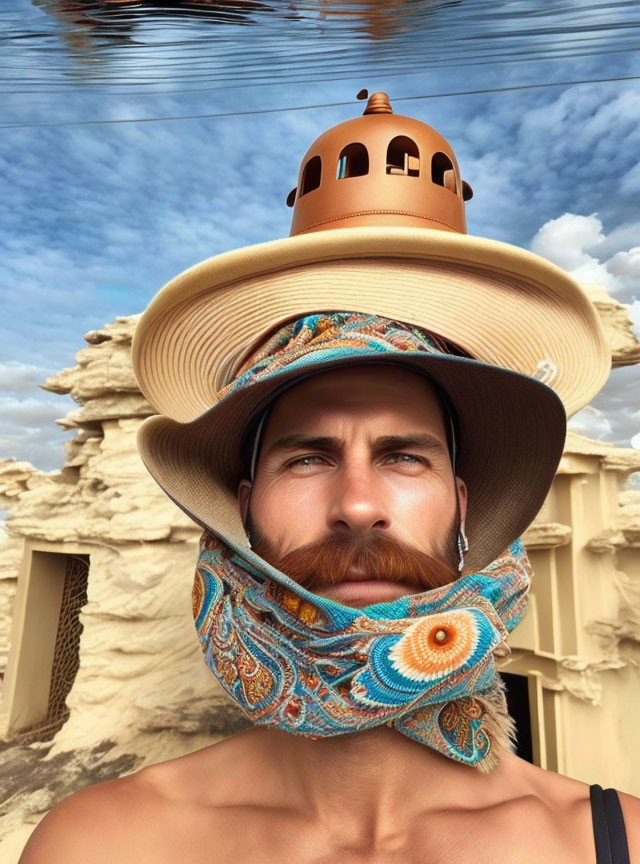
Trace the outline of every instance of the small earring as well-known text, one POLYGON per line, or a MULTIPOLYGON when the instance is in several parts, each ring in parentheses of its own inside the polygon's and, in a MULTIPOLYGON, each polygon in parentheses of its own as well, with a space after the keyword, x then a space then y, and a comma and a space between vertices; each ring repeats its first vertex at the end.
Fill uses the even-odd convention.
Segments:
POLYGON ((458 537, 457 541, 459 557, 458 570, 460 573, 464 566, 464 554, 469 551, 469 545, 468 540, 462 528, 460 528, 458 533, 458 537))
POLYGON ((246 544, 251 550, 252 546, 251 540, 249 532, 246 532, 246 544))

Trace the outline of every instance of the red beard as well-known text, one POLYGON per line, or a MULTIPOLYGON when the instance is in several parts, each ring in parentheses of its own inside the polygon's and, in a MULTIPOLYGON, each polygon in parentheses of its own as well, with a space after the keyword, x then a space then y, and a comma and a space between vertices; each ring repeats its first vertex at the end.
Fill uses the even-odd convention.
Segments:
MULTIPOLYGON (((379 531, 364 537, 336 533, 321 540, 296 549, 281 557, 277 555, 266 540, 251 526, 252 550, 277 569, 284 573, 308 590, 317 591, 341 583, 351 571, 362 571, 370 579, 408 584, 420 592, 454 582, 459 575, 449 563, 398 541, 379 531)), ((453 538, 449 544, 455 548, 453 538)))

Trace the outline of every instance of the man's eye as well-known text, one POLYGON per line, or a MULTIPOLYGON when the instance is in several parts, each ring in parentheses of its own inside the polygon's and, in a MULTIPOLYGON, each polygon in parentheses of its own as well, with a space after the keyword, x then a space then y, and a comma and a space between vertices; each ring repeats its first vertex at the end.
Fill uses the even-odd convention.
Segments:
POLYGON ((390 459, 397 459, 400 463, 404 462, 407 464, 424 464, 425 460, 419 457, 415 456, 411 454, 403 453, 390 454, 390 455, 385 458, 390 459))
POLYGON ((308 456, 300 457, 288 463, 288 467, 295 467, 303 469, 307 468, 311 468, 325 460, 324 457, 317 455, 310 455, 308 456))

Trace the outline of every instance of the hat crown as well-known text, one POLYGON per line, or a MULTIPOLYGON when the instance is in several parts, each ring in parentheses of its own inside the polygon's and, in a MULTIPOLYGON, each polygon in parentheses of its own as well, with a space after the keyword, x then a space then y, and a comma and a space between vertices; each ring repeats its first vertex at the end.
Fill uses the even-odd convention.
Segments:
POLYGON ((363 116, 336 125, 317 138, 302 159, 297 186, 288 194, 287 203, 294 208, 290 235, 344 227, 383 226, 408 226, 466 233, 465 202, 472 197, 472 189, 461 177, 454 151, 448 141, 429 125, 410 117, 394 114, 387 93, 377 92, 370 95, 363 116))

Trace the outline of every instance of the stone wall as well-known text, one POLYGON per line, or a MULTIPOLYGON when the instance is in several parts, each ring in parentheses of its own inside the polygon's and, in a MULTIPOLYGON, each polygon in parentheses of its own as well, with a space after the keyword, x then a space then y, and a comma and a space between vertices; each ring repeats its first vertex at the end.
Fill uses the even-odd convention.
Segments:
MULTIPOLYGON (((88 601, 82 612, 80 667, 67 702, 71 716, 52 741, 3 747, 0 771, 0 838, 5 837, 7 853, 15 849, 15 861, 32 827, 51 806, 77 788, 197 749, 242 726, 202 660, 191 613, 191 586, 200 530, 165 496, 143 466, 136 449, 135 434, 142 419, 154 411, 139 393, 130 362, 130 345, 136 318, 120 318, 85 337, 89 345, 76 355, 77 365, 46 381, 45 390, 70 394, 80 405, 59 423, 78 430, 66 447, 65 468, 46 475, 26 463, 0 462, 0 502, 10 513, 7 536, 2 539, 0 579, 0 671, 4 672, 9 652, 10 612, 16 593, 16 582, 25 545, 58 553, 75 552, 79 544, 90 553, 88 601)), ((4 737, 15 739, 17 730, 10 729, 4 737)), ((5 698, 0 703, 0 718, 7 707, 5 698)))
POLYGON ((534 730, 534 760, 536 764, 588 783, 595 782, 640 796, 640 750, 637 746, 635 716, 640 704, 640 489, 626 488, 627 476, 640 468, 640 451, 594 441, 569 433, 554 482, 536 520, 523 536, 535 574, 525 617, 509 638, 512 654, 504 665, 504 671, 525 676, 529 683, 530 713, 534 730))

